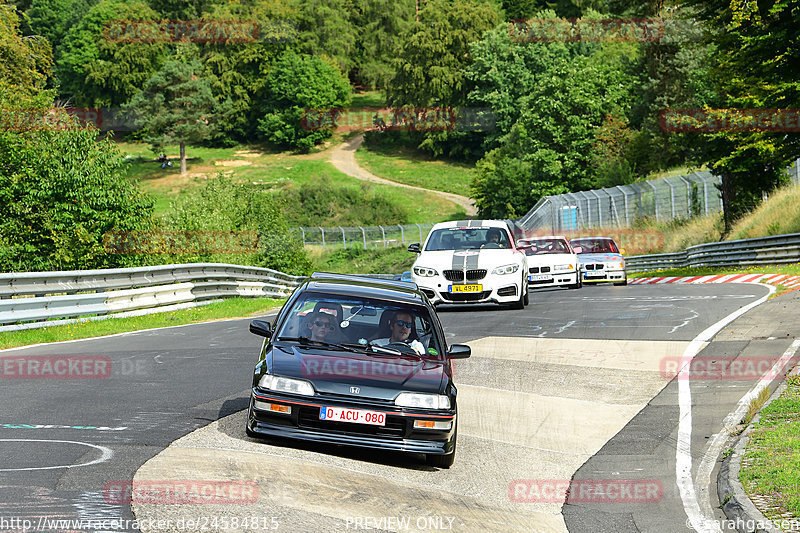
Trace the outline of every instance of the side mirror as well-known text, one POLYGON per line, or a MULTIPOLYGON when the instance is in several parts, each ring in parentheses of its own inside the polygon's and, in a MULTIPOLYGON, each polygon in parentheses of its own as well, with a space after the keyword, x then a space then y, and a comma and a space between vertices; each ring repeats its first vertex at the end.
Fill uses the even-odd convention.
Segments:
POLYGON ((421 243, 411 243, 408 247, 407 251, 411 252, 416 253, 421 253, 420 244, 421 243))
POLYGON ((450 348, 447 353, 447 357, 451 359, 465 359, 470 357, 471 353, 471 349, 468 345, 458 344, 453 344, 450 348))
POLYGON ((574 252, 577 254, 583 253, 583 251, 582 247, 578 246, 574 247, 573 248, 574 252))
POLYGON ((249 327, 250 332, 257 335, 268 338, 270 337, 272 333, 270 324, 268 321, 260 320, 252 320, 249 327))

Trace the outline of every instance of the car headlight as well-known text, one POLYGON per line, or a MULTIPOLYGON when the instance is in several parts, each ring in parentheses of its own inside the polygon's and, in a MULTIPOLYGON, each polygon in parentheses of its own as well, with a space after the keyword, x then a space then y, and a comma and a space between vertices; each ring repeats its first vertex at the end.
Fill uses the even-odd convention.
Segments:
POLYGON ((574 266, 571 264, 563 264, 561 265, 557 265, 553 266, 554 270, 573 270, 574 266))
POLYGON ((271 375, 263 375, 259 381, 259 387, 278 392, 283 392, 293 394, 312 396, 316 393, 312 384, 307 381, 277 376, 271 375))
POLYGON ((395 401, 395 405, 399 407, 404 407, 428 409, 450 409, 450 401, 448 396, 432 394, 410 393, 405 392, 399 394, 395 401))
POLYGON ((624 265, 624 261, 620 262, 615 262, 609 263, 605 266, 608 268, 615 268, 624 269, 625 263, 624 265))
POLYGON ((423 267, 414 267, 413 269, 415 274, 422 277, 433 277, 439 275, 435 269, 423 267))
POLYGON ((516 272, 519 268, 519 264, 515 264, 511 265, 507 265, 496 268, 492 270, 492 274, 501 275, 512 274, 516 272))

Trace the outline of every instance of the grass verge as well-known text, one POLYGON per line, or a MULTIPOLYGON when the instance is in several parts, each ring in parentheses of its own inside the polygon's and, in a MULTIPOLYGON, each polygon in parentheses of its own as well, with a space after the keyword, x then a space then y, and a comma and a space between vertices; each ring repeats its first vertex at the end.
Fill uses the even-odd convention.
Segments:
POLYGON ((787 380, 787 387, 782 395, 761 411, 761 418, 754 426, 744 455, 740 475, 740 480, 749 496, 759 503, 758 507, 768 518, 778 520, 788 518, 787 513, 795 517, 800 517, 800 471, 797 467, 800 462, 800 376, 789 376, 787 380))
POLYGON ((398 145, 370 144, 365 143, 355 154, 358 164, 377 176, 404 184, 466 196, 470 195, 470 185, 477 172, 474 165, 431 158, 417 150, 398 145))
POLYGON ((223 301, 192 308, 135 317, 117 318, 110 318, 106 320, 90 321, 21 331, 0 333, 0 349, 43 343, 79 339, 139 330, 203 322, 221 319, 257 316, 281 306, 285 300, 266 298, 232 298, 223 301))

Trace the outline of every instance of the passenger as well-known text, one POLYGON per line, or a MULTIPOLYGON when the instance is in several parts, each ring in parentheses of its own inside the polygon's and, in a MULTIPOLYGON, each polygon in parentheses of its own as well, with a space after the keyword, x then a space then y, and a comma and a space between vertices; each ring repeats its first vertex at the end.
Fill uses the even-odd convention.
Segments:
POLYGON ((371 343, 375 345, 384 346, 393 343, 402 343, 407 344, 414 349, 416 353, 422 355, 426 352, 424 346, 420 341, 416 339, 416 330, 412 314, 406 311, 397 311, 394 315, 389 323, 391 335, 389 338, 376 339, 371 343))
POLYGON ((312 341, 327 342, 332 342, 331 340, 332 334, 336 328, 336 326, 333 321, 334 317, 330 314, 323 312, 316 312, 308 316, 307 326, 310 331, 310 338, 312 341))

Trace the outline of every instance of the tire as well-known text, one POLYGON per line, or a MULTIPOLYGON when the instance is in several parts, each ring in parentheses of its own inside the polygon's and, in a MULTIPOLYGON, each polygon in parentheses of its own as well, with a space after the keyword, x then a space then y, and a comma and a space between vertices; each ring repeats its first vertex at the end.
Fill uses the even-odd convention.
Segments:
POLYGON ((628 282, 627 283, 627 279, 622 280, 624 281, 617 282, 613 282, 613 285, 616 286, 626 286, 628 282))
POLYGON ((426 454, 425 458, 427 465, 446 469, 450 468, 454 463, 456 453, 457 437, 457 430, 454 438, 453 449, 451 453, 443 455, 439 454, 426 454))
POLYGON ((525 289, 524 300, 523 302, 524 306, 530 305, 529 304, 530 299, 529 296, 529 289, 527 285, 526 285, 525 289))
POLYGON ((569 285, 568 288, 571 289, 578 289, 582 288, 582 281, 580 277, 581 276, 578 276, 576 284, 569 285))

